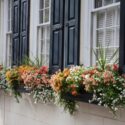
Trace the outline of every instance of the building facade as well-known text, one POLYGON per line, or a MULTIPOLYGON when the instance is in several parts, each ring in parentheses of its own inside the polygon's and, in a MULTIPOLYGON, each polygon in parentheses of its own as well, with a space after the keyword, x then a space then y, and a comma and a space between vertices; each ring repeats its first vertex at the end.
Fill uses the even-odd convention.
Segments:
MULTIPOLYGON (((61 69, 75 65, 83 65, 88 66, 95 65, 97 60, 93 52, 94 51, 98 53, 99 45, 105 50, 105 54, 107 58, 108 63, 118 62, 120 65, 122 71, 124 71, 125 59, 124 55, 125 53, 125 46, 124 42, 125 38, 125 17, 124 10, 125 4, 124 0, 57 0, 0 0, 0 63, 6 65, 4 66, 20 65, 25 57, 26 55, 32 59, 39 58, 44 65, 48 65, 51 72, 55 72, 56 70, 61 69), (116 51, 117 53, 112 60, 112 56, 116 51)), ((125 114, 123 109, 118 114, 118 118, 113 118, 109 112, 105 108, 80 102, 80 107, 78 113, 73 116, 71 116, 60 109, 50 104, 46 106, 43 104, 34 105, 32 100, 28 97, 24 95, 24 100, 19 104, 15 103, 12 98, 5 95, 1 94, 0 103, 0 125, 17 125, 17 123, 20 125, 24 124, 39 125, 97 125, 121 125, 125 124, 125 114)))

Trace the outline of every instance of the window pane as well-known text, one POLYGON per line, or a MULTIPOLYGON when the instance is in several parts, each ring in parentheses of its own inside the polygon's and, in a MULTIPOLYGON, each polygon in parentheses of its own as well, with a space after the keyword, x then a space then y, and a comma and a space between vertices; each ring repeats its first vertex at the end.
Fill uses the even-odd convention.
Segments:
POLYGON ((115 16, 115 10, 113 9, 114 10, 107 11, 106 14, 106 27, 114 26, 114 24, 116 20, 114 19, 116 19, 115 16))
POLYGON ((44 0, 40 0, 40 9, 43 9, 44 7, 44 0))
POLYGON ((117 27, 116 30, 116 41, 115 46, 118 47, 119 47, 119 42, 120 38, 119 37, 120 32, 119 29, 121 28, 117 27))
POLYGON ((119 53, 116 53, 116 55, 113 57, 113 54, 118 50, 118 48, 114 48, 112 47, 112 48, 105 48, 105 55, 106 55, 107 63, 114 63, 114 62, 118 62, 116 60, 118 60, 118 55, 119 53), (113 57, 113 58, 112 57, 113 57))
POLYGON ((120 2, 120 0, 115 0, 115 2, 120 2))
POLYGON ((104 12, 102 13, 98 13, 97 16, 97 28, 103 28, 104 26, 105 17, 105 13, 104 12))
POLYGON ((45 0, 45 7, 49 7, 49 0, 45 0))
POLYGON ((113 3, 113 0, 104 0, 104 5, 108 5, 113 3))
POLYGON ((104 41, 104 30, 101 30, 97 31, 97 46, 96 44, 97 47, 101 46, 104 47, 105 46, 104 41))
POLYGON ((8 0, 8 32, 11 32, 12 28, 12 0, 8 0))
POLYGON ((112 29, 106 29, 105 42, 105 47, 109 47, 112 46, 113 47, 115 43, 114 44, 115 40, 114 42, 115 35, 115 31, 112 27, 112 29))
POLYGON ((44 22, 43 19, 43 10, 41 10, 39 14, 39 18, 40 24, 44 22))
POLYGON ((45 9, 44 14, 45 12, 44 22, 48 22, 49 20, 49 9, 45 9))
POLYGON ((117 18, 117 24, 115 25, 120 25, 120 8, 118 8, 117 11, 117 16, 116 14, 117 18))
POLYGON ((95 0, 95 8, 102 7, 102 0, 95 0))

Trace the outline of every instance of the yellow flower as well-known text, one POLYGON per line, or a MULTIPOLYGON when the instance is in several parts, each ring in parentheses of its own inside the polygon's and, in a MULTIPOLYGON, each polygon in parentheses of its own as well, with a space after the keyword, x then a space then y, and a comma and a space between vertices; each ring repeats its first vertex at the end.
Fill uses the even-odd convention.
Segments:
POLYGON ((10 83, 15 80, 18 80, 19 79, 19 75, 17 70, 15 69, 10 69, 12 70, 8 70, 6 73, 6 80, 10 83))

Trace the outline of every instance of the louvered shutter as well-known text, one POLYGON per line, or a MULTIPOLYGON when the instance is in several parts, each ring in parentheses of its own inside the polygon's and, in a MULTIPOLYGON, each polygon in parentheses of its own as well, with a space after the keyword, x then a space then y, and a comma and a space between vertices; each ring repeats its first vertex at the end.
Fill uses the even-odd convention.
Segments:
POLYGON ((20 64, 22 62, 25 56, 28 56, 29 52, 29 9, 30 5, 29 7, 30 3, 29 4, 30 0, 21 0, 21 9, 20 14, 21 12, 20 16, 21 14, 20 22, 21 20, 20 25, 20 64))
POLYGON ((63 12, 64 8, 63 6, 64 0, 52 0, 51 3, 51 39, 50 43, 51 41, 50 45, 51 43, 50 48, 50 71, 53 72, 57 71, 58 69, 62 69, 63 67, 63 57, 62 59, 63 53, 63 12))
POLYGON ((79 27, 80 21, 80 0, 65 0, 65 13, 64 30, 64 57, 65 67, 68 67, 72 65, 78 65, 79 63, 79 33, 80 35, 79 29, 80 25, 79 27))
POLYGON ((120 7, 121 5, 120 10, 120 49, 119 49, 120 51, 119 54, 120 52, 119 56, 120 58, 119 59, 120 71, 125 73, 125 0, 121 0, 121 4, 120 7))
POLYGON ((12 28, 13 32, 13 36, 12 47, 12 65, 18 65, 19 64, 20 56, 20 0, 13 0, 13 25, 12 23, 13 27, 12 25, 13 30, 12 28))

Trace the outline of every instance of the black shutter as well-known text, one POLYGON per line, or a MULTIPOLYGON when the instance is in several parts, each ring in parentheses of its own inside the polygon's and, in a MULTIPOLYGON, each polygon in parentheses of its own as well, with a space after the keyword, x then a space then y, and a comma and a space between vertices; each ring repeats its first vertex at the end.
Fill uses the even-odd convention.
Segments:
POLYGON ((20 63, 19 62, 20 56, 19 58, 20 52, 20 48, 19 50, 20 46, 20 39, 19 41, 20 37, 20 15, 19 17, 20 13, 20 1, 18 0, 13 0, 13 25, 12 23, 13 31, 13 38, 12 42, 13 40, 12 47, 12 51, 13 49, 12 54, 12 65, 16 65, 20 63))
POLYGON ((120 9, 120 47, 119 51, 120 49, 119 54, 120 52, 119 57, 120 57, 119 60, 120 70, 125 73, 125 0, 121 0, 120 9))
POLYGON ((24 57, 29 55, 29 10, 30 12, 29 8, 30 0, 21 0, 21 17, 20 22, 21 20, 20 27, 20 62, 22 62, 24 58, 24 57))
POLYGON ((62 69, 63 67, 62 68, 63 64, 63 57, 62 59, 63 55, 63 10, 64 10, 63 6, 64 0, 52 0, 51 3, 51 8, 52 6, 51 13, 51 34, 50 49, 50 71, 53 72, 57 71, 58 69, 62 69))
POLYGON ((80 21, 80 0, 65 0, 65 13, 64 30, 65 28, 64 33, 64 53, 65 67, 67 67, 73 65, 78 65, 79 63, 79 29, 80 25, 79 27, 80 21))
POLYGON ((13 21, 13 40, 12 47, 13 45, 12 52, 12 65, 17 65, 21 64, 22 60, 23 60, 24 56, 28 56, 29 48, 29 10, 30 0, 13 0, 13 19, 12 17, 13 21))

